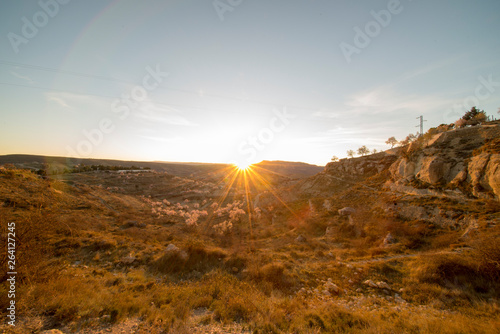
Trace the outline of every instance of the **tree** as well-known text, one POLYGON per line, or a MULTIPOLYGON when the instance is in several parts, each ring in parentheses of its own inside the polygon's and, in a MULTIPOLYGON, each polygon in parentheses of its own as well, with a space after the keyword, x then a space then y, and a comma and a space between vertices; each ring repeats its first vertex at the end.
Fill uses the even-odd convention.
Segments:
POLYGON ((455 127, 458 128, 463 128, 467 123, 467 121, 462 118, 458 119, 455 123, 455 127))
POLYGON ((475 119, 478 115, 482 114, 484 116, 478 116, 480 117, 484 117, 486 116, 484 110, 480 110, 473 106, 470 111, 467 111, 462 118, 463 119, 467 121, 475 119))
POLYGON ((334 155, 331 159, 332 162, 336 162, 340 160, 339 159, 338 157, 334 155))
POLYGON ((394 137, 390 137, 385 143, 392 146, 390 147, 393 148, 395 144, 396 145, 398 143, 398 139, 397 141, 396 138, 393 136, 394 137))
POLYGON ((379 151, 377 149, 373 149, 372 153, 375 154, 379 151))
POLYGON ((415 139, 418 137, 414 134, 409 134, 405 139, 399 142, 401 146, 403 146, 407 145, 412 142, 416 140, 415 139))
POLYGON ((357 153, 362 156, 363 156, 370 153, 370 151, 364 144, 362 147, 358 148, 357 153))
POLYGON ((485 114, 484 110, 480 110, 478 109, 474 106, 475 107, 472 107, 470 111, 467 111, 461 119, 462 120, 466 123, 461 126, 471 125, 472 126, 480 124, 486 121, 487 119, 486 112, 485 114))
POLYGON ((348 150, 347 152, 347 156, 350 158, 353 158, 355 154, 356 153, 352 150, 348 150))

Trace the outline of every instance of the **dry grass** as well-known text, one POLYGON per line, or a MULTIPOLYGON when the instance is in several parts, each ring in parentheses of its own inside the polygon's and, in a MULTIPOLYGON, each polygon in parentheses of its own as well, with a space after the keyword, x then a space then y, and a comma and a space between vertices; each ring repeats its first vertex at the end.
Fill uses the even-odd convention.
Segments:
MULTIPOLYGON (((3 238, 7 221, 15 221, 19 239, 19 287, 18 312, 29 319, 17 333, 57 327, 69 332, 90 331, 110 328, 131 319, 139 319, 144 332, 191 332, 198 326, 219 326, 238 323, 249 333, 492 333, 499 329, 499 310, 497 305, 500 276, 500 239, 496 228, 490 228, 466 241, 459 241, 460 233, 438 228, 424 221, 402 221, 363 205, 371 198, 364 188, 356 190, 360 198, 343 192, 335 205, 356 206, 359 210, 354 217, 354 225, 334 213, 319 209, 313 214, 307 212, 307 200, 290 203, 293 213, 284 208, 275 208, 254 221, 252 240, 247 220, 238 221, 232 233, 222 236, 198 226, 187 228, 180 222, 156 218, 136 195, 112 192, 93 186, 75 187, 55 181, 42 180, 28 172, 9 169, 0 172, 0 221, 3 238), (367 279, 387 282, 391 287, 390 292, 368 287, 363 282, 367 279), (322 290, 329 278, 340 290, 327 296, 322 290), (397 240, 397 244, 385 248, 381 243, 389 231, 397 240), (460 253, 450 251, 459 243, 471 248, 460 253), (395 302, 395 293, 401 294, 408 303, 395 302), (166 252, 168 244, 174 244, 179 250, 166 252), (334 233, 330 236, 324 235, 327 225, 334 233), (403 257, 423 251, 421 256, 403 257), (13 189, 23 189, 13 196, 13 189), (306 240, 296 240, 300 234, 306 240)), ((495 204, 485 201, 474 204, 473 213, 494 215, 495 204)), ((0 287, 0 303, 3 310, 7 304, 5 282, 0 287)), ((182 179, 165 178, 164 182, 181 184, 182 179)), ((449 209, 461 203, 438 202, 449 209)), ((5 249, 0 252, 5 265, 5 249)), ((323 199, 314 201, 319 208, 323 199)))

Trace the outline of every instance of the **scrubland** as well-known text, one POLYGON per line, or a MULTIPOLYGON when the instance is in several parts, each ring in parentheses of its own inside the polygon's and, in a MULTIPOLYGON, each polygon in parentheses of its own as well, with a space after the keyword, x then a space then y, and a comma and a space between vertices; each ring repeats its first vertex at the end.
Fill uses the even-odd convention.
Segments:
MULTIPOLYGON (((382 190, 382 174, 325 197, 298 197, 292 201, 284 201, 269 180, 241 173, 218 180, 181 178, 164 173, 76 173, 54 178, 42 178, 28 171, 6 166, 0 169, 0 219, 2 245, 6 244, 7 222, 16 222, 17 268, 17 327, 2 324, 0 328, 5 333, 36 333, 55 328, 64 333, 462 333, 498 333, 500 329, 500 254, 499 201, 487 199, 452 200, 429 196, 412 198, 382 190), (425 219, 407 219, 388 209, 395 203, 437 207, 454 215, 457 221, 469 216, 478 224, 473 230, 440 226, 425 219), (350 217, 338 215, 338 210, 348 206, 357 209, 350 217), (255 205, 255 195, 266 190, 269 196, 255 205)), ((8 304, 6 277, 1 277, 0 304, 3 315, 8 304)), ((2 268, 6 268, 6 248, 1 247, 2 268)))

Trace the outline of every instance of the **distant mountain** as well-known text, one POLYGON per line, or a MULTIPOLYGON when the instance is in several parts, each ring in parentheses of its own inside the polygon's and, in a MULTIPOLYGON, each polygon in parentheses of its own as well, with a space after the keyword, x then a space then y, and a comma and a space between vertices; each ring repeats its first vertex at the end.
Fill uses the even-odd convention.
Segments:
POLYGON ((309 164, 301 162, 277 161, 269 161, 265 160, 252 166, 257 170, 262 169, 279 175, 288 177, 293 178, 304 178, 312 176, 324 170, 324 167, 309 164))
MULTIPOLYGON (((166 162, 156 161, 152 162, 142 161, 131 161, 104 159, 97 159, 75 158, 32 155, 13 154, 0 156, 0 164, 12 164, 19 168, 38 169, 42 169, 49 166, 51 170, 62 171, 66 168, 72 168, 77 165, 92 165, 115 166, 145 168, 149 168, 153 170, 170 173, 170 174, 183 177, 203 177, 220 173, 231 168, 231 164, 211 163, 175 162, 166 162)), ((312 176, 323 170, 323 167, 300 162, 274 161, 263 161, 254 165, 254 169, 264 174, 275 174, 287 178, 302 178, 312 176)))

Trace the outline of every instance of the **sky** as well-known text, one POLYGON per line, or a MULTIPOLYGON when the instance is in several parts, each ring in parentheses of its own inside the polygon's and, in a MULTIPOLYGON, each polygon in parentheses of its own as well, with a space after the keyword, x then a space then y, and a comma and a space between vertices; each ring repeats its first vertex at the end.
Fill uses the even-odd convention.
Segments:
POLYGON ((424 129, 455 121, 474 105, 497 119, 500 105, 500 1, 428 0, 337 0, 142 0, 42 0, 38 1, 1 1, 0 9, 0 154, 29 154, 150 161, 217 162, 250 163, 266 160, 300 161, 320 165, 327 164, 334 155, 342 159, 348 150, 366 145, 369 149, 384 150, 391 147, 384 143, 391 135, 400 140, 419 130, 419 116, 425 117, 424 129))

